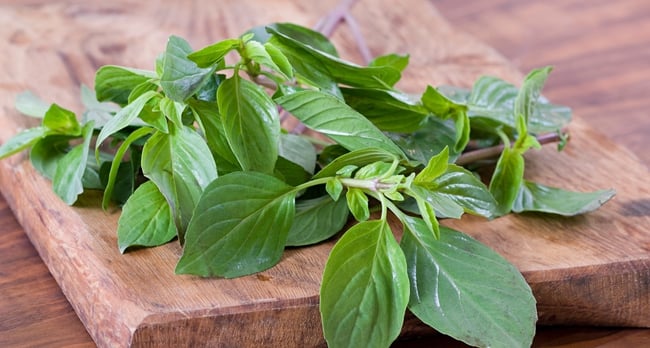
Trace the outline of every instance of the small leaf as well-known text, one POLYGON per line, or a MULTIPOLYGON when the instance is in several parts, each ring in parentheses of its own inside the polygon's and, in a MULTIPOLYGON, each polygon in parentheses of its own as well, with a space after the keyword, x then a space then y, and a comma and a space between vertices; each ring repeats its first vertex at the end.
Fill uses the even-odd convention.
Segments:
POLYGON ((385 220, 373 220, 359 223, 348 230, 336 244, 332 250, 325 266, 320 293, 320 308, 325 338, 330 347, 389 347, 399 334, 402 326, 409 295, 409 286, 405 258, 393 236, 389 226, 385 220))
POLYGON ((187 57, 192 51, 190 45, 182 38, 175 36, 171 36, 168 41, 163 62, 163 71, 160 77, 160 83, 163 90, 168 97, 173 100, 178 102, 182 102, 198 91, 204 84, 208 82, 216 67, 206 68, 199 68, 196 63, 187 57))
POLYGON ((534 109, 541 94, 541 91, 553 67, 546 67, 532 70, 526 77, 523 84, 518 93, 514 103, 514 117, 523 116, 526 124, 527 125, 534 112, 534 109))
POLYGON ((314 244, 325 240, 331 237, 341 230, 345 225, 348 219, 348 208, 345 200, 340 199, 336 201, 329 196, 323 196, 318 198, 296 201, 296 212, 292 226, 288 233, 286 244, 288 246, 301 246, 314 244))
POLYGON ((508 147, 506 147, 500 156, 491 180, 489 186, 489 191, 494 197, 497 203, 497 211, 495 216, 500 216, 508 213, 511 211, 520 187, 523 181, 524 167, 524 158, 519 152, 508 147))
POLYGON ((453 147, 455 152, 461 152, 468 143, 470 134, 470 122, 467 113, 467 107, 464 105, 456 103, 446 97, 433 87, 428 86, 421 98, 422 103, 426 108, 437 116, 442 119, 453 118, 456 130, 456 140, 453 147))
POLYGON ((182 116, 186 105, 182 103, 171 100, 170 98, 164 97, 160 102, 160 108, 162 112, 166 117, 168 119, 174 123, 178 128, 183 126, 182 116))
POLYGON ((367 221, 370 215, 368 202, 368 198, 365 193, 361 189, 352 187, 347 189, 346 196, 347 206, 357 221, 367 221))
POLYGON ((176 273, 188 273, 203 276, 218 276, 230 278, 254 273, 270 268, 280 260, 295 211, 295 191, 283 182, 266 174, 254 172, 235 172, 219 177, 210 184, 202 195, 187 231, 184 252, 176 267, 176 273))
POLYGON ((128 98, 133 89, 142 84, 158 77, 154 72, 117 66, 107 65, 98 69, 95 76, 95 91, 97 100, 101 102, 106 101, 111 101, 121 105, 126 105, 128 102, 128 98))
POLYGON ((136 246, 143 246, 148 247, 161 245, 166 243, 173 239, 176 235, 176 230, 170 208, 164 197, 153 182, 149 181, 140 186, 129 199, 122 209, 122 212, 118 221, 118 226, 117 233, 120 252, 124 253, 128 248, 136 246))
POLYGON ((111 135, 129 126, 140 114, 148 101, 159 94, 153 91, 148 91, 143 94, 118 112, 113 118, 104 125, 97 138, 96 143, 96 155, 98 152, 99 146, 111 135))
POLYGON ((16 96, 15 105, 16 109, 23 114, 33 117, 39 118, 43 118, 48 109, 49 109, 50 105, 45 102, 37 96, 30 91, 23 91, 16 96))
MULTIPOLYGON (((449 165, 445 173, 434 180, 428 187, 435 195, 444 196, 461 207, 465 212, 490 218, 496 216, 497 204, 494 198, 485 185, 475 176, 467 170, 459 166, 453 165, 449 165)), ((439 206, 434 205, 437 211, 439 206)))
POLYGON ((82 181, 85 170, 88 157, 89 147, 94 125, 90 122, 85 125, 82 130, 82 134, 84 139, 83 143, 76 146, 58 161, 56 171, 53 177, 52 182, 53 190, 66 204, 71 205, 77 200, 77 196, 83 192, 83 185, 82 181))
POLYGON ((446 146, 440 153, 435 156, 431 157, 426 167, 415 176, 414 182, 419 183, 427 183, 432 181, 441 175, 447 170, 449 157, 449 150, 446 146))
POLYGON ((399 148, 367 119, 340 100, 323 92, 306 90, 278 98, 276 102, 299 119, 308 127, 331 138, 350 151, 358 150, 364 148, 374 147, 383 149, 402 158, 406 157, 399 148))
POLYGON ((338 201, 342 192, 344 187, 340 180, 341 179, 339 179, 335 177, 331 177, 326 183, 326 191, 334 201, 338 201))
POLYGON ((15 135, 0 146, 0 159, 8 157, 23 150, 28 148, 33 145, 37 142, 42 139, 47 135, 49 130, 44 126, 27 129, 15 135))
MULTIPOLYGON (((254 62, 258 64, 266 67, 283 75, 284 79, 289 79, 288 75, 285 75, 280 67, 276 64, 267 50, 260 42, 251 40, 245 43, 245 55, 254 62)), ((282 54, 276 47, 276 50, 282 54)), ((287 58, 283 54, 282 57, 287 58)))
POLYGON ((188 59, 194 62, 201 68, 206 68, 218 63, 231 51, 239 46, 242 40, 238 39, 227 39, 222 41, 221 41, 203 48, 195 52, 191 53, 187 56, 188 59))
POLYGON ((615 194, 615 190, 601 190, 590 192, 574 192, 526 181, 524 181, 519 190, 517 197, 514 202, 512 210, 517 213, 530 211, 557 214, 564 216, 573 216, 590 212, 597 209, 613 197, 615 194))
POLYGON ((293 79, 293 68, 290 63, 287 57, 283 54, 281 50, 271 43, 269 42, 264 44, 265 51, 266 50, 273 62, 278 68, 281 73, 289 79, 293 79))
POLYGON ((394 54, 388 54, 376 57, 367 65, 372 66, 389 66, 401 72, 406 68, 409 62, 409 55, 401 55, 392 53, 394 54))
POLYGON ((52 133, 76 136, 81 136, 81 127, 74 113, 61 107, 56 104, 52 104, 46 112, 43 119, 42 126, 48 128, 52 133))
POLYGON ((63 135, 53 134, 55 135, 49 135, 41 139, 34 143, 30 152, 30 161, 32 165, 40 174, 49 179, 52 180, 56 172, 58 163, 70 150, 70 142, 78 137, 63 135))
POLYGON ((222 119, 225 136, 241 168, 246 171, 251 170, 266 173, 272 173, 278 154, 278 144, 280 133, 280 125, 279 116, 276 105, 260 87, 236 75, 220 84, 217 94, 217 99, 222 119))

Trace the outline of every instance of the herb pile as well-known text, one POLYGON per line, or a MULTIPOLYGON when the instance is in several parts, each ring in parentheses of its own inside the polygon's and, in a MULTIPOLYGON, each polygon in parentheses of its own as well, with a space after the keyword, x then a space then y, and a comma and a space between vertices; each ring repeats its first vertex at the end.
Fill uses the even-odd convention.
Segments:
POLYGON ((551 68, 534 69, 518 88, 498 78, 481 77, 470 90, 450 87, 429 87, 416 97, 393 88, 408 63, 408 56, 389 54, 375 58, 365 67, 342 60, 326 36, 294 24, 278 23, 193 51, 186 40, 171 36, 153 71, 106 65, 97 71, 94 91, 82 87, 82 99, 87 109, 79 123, 75 114, 57 105, 48 106, 29 93, 19 95, 17 106, 23 113, 42 118, 42 125, 19 133, 0 147, 0 158, 30 148, 31 164, 53 183, 53 191, 69 205, 85 190, 104 190, 103 206, 123 205, 117 231, 119 250, 160 245, 177 238, 184 248, 175 272, 210 277, 238 277, 266 270, 279 262, 285 247, 312 245, 341 233, 327 261, 322 280, 320 308, 325 338, 331 347, 363 346, 388 347, 399 334, 407 308, 424 322, 439 331, 473 346, 530 346, 537 317, 533 294, 518 270, 492 250, 466 235, 438 224, 441 218, 459 218, 466 213, 493 219, 512 212, 534 211, 568 216, 593 211, 615 194, 610 190, 576 193, 524 180, 524 152, 541 146, 537 136, 560 132, 570 119, 570 109, 550 103, 539 94, 551 68), (472 171, 483 163, 467 162, 468 152, 503 145, 487 185, 472 171), (399 242, 388 223, 390 214, 402 223, 403 232, 399 242), (282 127, 292 116, 300 122, 290 130, 282 127), (350 215, 358 222, 342 233, 350 215))

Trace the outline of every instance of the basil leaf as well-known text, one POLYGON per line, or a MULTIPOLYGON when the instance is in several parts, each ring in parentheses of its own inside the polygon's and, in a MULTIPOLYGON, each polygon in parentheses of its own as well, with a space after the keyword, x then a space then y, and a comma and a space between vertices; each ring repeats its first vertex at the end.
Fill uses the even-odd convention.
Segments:
MULTIPOLYGON (((251 40, 246 42, 244 46, 245 56, 247 57, 257 64, 265 66, 283 75, 283 78, 289 79, 288 75, 284 74, 283 70, 276 64, 267 50, 260 42, 251 40)), ((287 58, 282 55, 281 51, 276 48, 277 58, 281 55, 286 59, 287 58)), ((287 61, 287 64, 291 65, 287 61)))
POLYGON ((349 165, 362 166, 377 162, 394 162, 397 158, 395 155, 385 150, 378 148, 364 148, 358 150, 352 151, 337 157, 314 176, 314 179, 335 176, 339 170, 349 165))
POLYGON ((521 153, 514 149, 506 147, 501 154, 498 161, 489 185, 489 190, 497 202, 497 209, 495 217, 509 213, 511 211, 520 187, 523 181, 524 167, 524 159, 521 153))
POLYGON ((279 156, 280 156, 298 165, 306 172, 313 175, 316 165, 317 153, 313 145, 303 137, 292 134, 281 133, 279 139, 279 156))
POLYGON ((131 196, 122 209, 117 228, 118 244, 121 253, 124 253, 128 248, 136 246, 143 246, 148 247, 161 245, 166 243, 173 239, 176 235, 176 230, 170 208, 164 197, 153 182, 149 181, 140 186, 131 196))
POLYGON ((405 232, 401 241, 401 246, 406 257, 411 288, 408 308, 421 320, 438 331, 473 346, 529 347, 535 332, 536 312, 535 300, 529 286, 516 268, 491 249, 466 235, 442 226, 440 240, 434 239, 421 219, 405 217, 405 232))
POLYGON ((82 103, 86 109, 82 116, 82 121, 85 123, 90 121, 94 121, 95 129, 101 129, 121 108, 113 102, 100 102, 97 100, 95 92, 86 86, 82 84, 80 94, 82 103))
POLYGON ((213 44, 194 52, 190 53, 187 58, 195 63, 199 68, 206 68, 214 65, 220 62, 229 52, 238 47, 241 43, 241 39, 226 39, 213 44))
POLYGON ((82 132, 81 127, 74 113, 55 104, 52 104, 46 112, 41 125, 47 128, 53 133, 76 136, 80 136, 82 132))
POLYGON ((452 164, 453 165, 449 165, 445 173, 434 179, 429 188, 436 195, 440 195, 449 199, 461 207, 465 212, 490 218, 495 217, 497 210, 497 204, 494 198, 488 189, 479 179, 466 169, 452 164))
POLYGON ((52 181, 53 190, 66 204, 71 205, 77 200, 77 196, 83 192, 83 185, 82 180, 85 170, 88 158, 89 146, 93 131, 93 125, 91 121, 82 127, 83 143, 74 147, 58 161, 56 169, 52 181))
POLYGON ((203 276, 220 276, 230 278, 259 272, 273 266, 280 260, 295 211, 295 190, 283 182, 266 174, 254 172, 235 172, 220 177, 207 186, 196 208, 196 212, 187 230, 184 252, 176 267, 176 273, 188 273, 203 276))
POLYGON ((414 132, 410 133, 389 133, 388 135, 408 156, 410 158, 424 164, 428 163, 431 157, 439 153, 447 146, 449 149, 449 154, 450 162, 454 162, 461 153, 455 150, 455 146, 457 137, 457 132, 454 123, 450 120, 442 120, 435 117, 429 117, 424 122, 420 128, 414 132))
POLYGON ((99 147, 108 137, 130 125, 140 114, 149 100, 158 95, 157 92, 149 91, 141 95, 135 100, 122 109, 110 120, 104 125, 97 138, 96 143, 96 154, 97 156, 99 147))
POLYGON ((209 81, 211 75, 214 73, 216 66, 209 68, 199 68, 196 63, 186 57, 192 52, 190 45, 182 38, 175 36, 170 36, 167 45, 163 61, 163 70, 160 79, 161 86, 166 95, 171 99, 178 102, 182 102, 198 91, 203 85, 209 81))
POLYGON ((516 97, 514 105, 514 117, 523 116, 527 126, 530 118, 533 114, 536 104, 541 94, 541 91, 552 69, 551 67, 544 67, 546 68, 534 69, 528 74, 524 80, 523 84, 516 97))
POLYGON ((296 211, 293 223, 288 233, 286 244, 288 246, 302 246, 314 244, 325 240, 331 237, 341 230, 345 225, 348 219, 348 208, 345 200, 341 199, 336 201, 329 196, 323 196, 316 198, 296 201, 296 211))
POLYGON ((30 151, 30 161, 33 167, 46 178, 52 180, 56 172, 58 162, 70 151, 70 141, 77 138, 73 136, 55 134, 53 135, 49 135, 41 139, 34 143, 30 151))
POLYGON ((121 105, 125 105, 129 102, 128 98, 133 89, 142 84, 158 77, 154 72, 144 70, 108 65, 98 69, 95 76, 95 91, 97 100, 101 102, 106 101, 111 101, 121 105))
POLYGON ((514 202, 512 210, 518 213, 528 211, 548 213, 556 214, 564 216, 573 216, 593 211, 601 206, 615 195, 615 190, 601 190, 590 192, 574 192, 526 181, 520 186, 518 194, 514 202))
POLYGON ((174 123, 178 127, 182 127, 183 125, 182 115, 186 105, 182 103, 174 101, 167 97, 163 97, 160 102, 159 106, 161 111, 166 117, 168 119, 174 123))
POLYGON ((391 343, 400 333, 409 296, 409 286, 405 258, 393 236, 388 223, 383 220, 374 220, 359 223, 348 230, 336 244, 332 250, 325 266, 320 293, 320 309, 325 337, 330 347, 389 347, 391 343))
POLYGON ((278 154, 278 145, 280 130, 280 122, 276 105, 264 91, 257 85, 236 75, 225 81, 218 87, 217 100, 222 119, 225 136, 241 168, 246 171, 251 170, 266 173, 272 173, 278 154))
POLYGON ((216 165, 204 140, 190 127, 175 128, 172 123, 169 135, 158 131, 151 136, 144 145, 141 163, 143 174, 156 184, 158 188, 165 197, 172 210, 181 242, 183 241, 184 233, 197 203, 204 188, 217 177, 216 165))
POLYGON ((277 45, 284 52, 284 48, 287 47, 299 56, 309 56, 318 62, 332 79, 337 82, 343 84, 356 87, 377 88, 384 88, 393 86, 401 77, 400 71, 390 66, 378 66, 364 67, 356 65, 341 59, 302 42, 288 35, 284 32, 277 30, 278 26, 274 27, 268 27, 268 31, 273 34, 273 38, 272 43, 277 45))
POLYGON ((393 53, 375 57, 368 65, 371 66, 389 66, 401 72, 406 68, 409 62, 409 55, 401 55, 393 53))
POLYGON ((25 115, 37 118, 43 118, 48 109, 51 106, 45 102, 37 96, 30 91, 24 91, 16 95, 15 106, 18 111, 25 115))
POLYGON ((362 189, 352 187, 347 189, 346 196, 347 206, 357 221, 367 221, 370 215, 368 198, 362 189))
POLYGON ((452 118, 454 121, 456 132, 456 139, 453 147, 455 152, 461 152, 465 147, 469 141, 470 133, 470 122, 467 113, 467 107, 463 105, 458 104, 447 98, 433 87, 428 86, 421 98, 422 104, 430 111, 440 118, 445 119, 452 118))
POLYGON ((278 98, 276 102, 303 122, 306 126, 331 138, 350 151, 371 147, 381 148, 402 158, 406 157, 399 148, 367 119, 340 100, 328 94, 322 92, 305 90, 278 98))
POLYGON ((48 134, 49 130, 48 128, 42 126, 36 127, 25 130, 15 135, 0 146, 0 159, 5 158, 21 151, 33 145, 37 142, 42 139, 48 134))
POLYGON ((227 141, 224 128, 222 123, 221 116, 218 111, 217 103, 198 100, 189 99, 188 103, 203 131, 208 146, 214 158, 219 174, 226 174, 230 172, 242 170, 236 158, 227 141))
POLYGON ((283 54, 281 50, 271 43, 268 42, 263 45, 266 51, 270 57, 272 61, 277 67, 280 73, 282 73, 285 77, 289 79, 293 79, 294 75, 293 74, 293 68, 290 63, 287 57, 283 54))
POLYGON ((338 53, 335 47, 326 36, 319 32, 302 26, 291 23, 274 23, 267 26, 266 31, 270 33, 279 33, 303 44, 333 56, 338 57, 338 53))
POLYGON ((409 96, 398 91, 381 89, 357 88, 342 88, 341 90, 347 104, 370 120, 376 126, 383 131, 402 132, 411 132, 417 130, 429 114, 429 111, 424 108, 419 102, 415 101, 409 96))
POLYGON ((441 175, 447 170, 448 166, 449 154, 449 150, 446 146, 440 153, 430 158, 428 164, 415 176, 414 183, 427 183, 432 181, 441 175))

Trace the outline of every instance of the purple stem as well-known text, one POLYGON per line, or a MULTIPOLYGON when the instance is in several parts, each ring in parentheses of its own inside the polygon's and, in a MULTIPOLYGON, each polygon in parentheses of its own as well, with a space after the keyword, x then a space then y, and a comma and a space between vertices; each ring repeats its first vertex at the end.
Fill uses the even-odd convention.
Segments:
MULTIPOLYGON (((483 148, 466 152, 459 156, 455 163, 460 166, 496 157, 501 154, 504 148, 503 144, 494 146, 491 147, 483 148)), ((548 133, 537 136, 538 142, 542 145, 557 142, 561 140, 560 134, 556 133, 548 133)), ((562 133, 566 133, 563 130, 562 133)))

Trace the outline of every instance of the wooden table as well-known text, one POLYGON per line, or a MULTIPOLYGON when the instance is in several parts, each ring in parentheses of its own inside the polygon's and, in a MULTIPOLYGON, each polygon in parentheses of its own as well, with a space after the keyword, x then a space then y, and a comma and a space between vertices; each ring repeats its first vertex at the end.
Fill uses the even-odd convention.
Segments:
MULTIPOLYGON (((449 21, 500 51, 524 72, 533 67, 551 64, 557 67, 544 93, 557 103, 570 105, 576 113, 636 153, 642 163, 650 165, 650 152, 643 151, 650 143, 650 118, 647 114, 650 103, 650 2, 643 0, 627 0, 618 2, 541 0, 524 2, 513 0, 474 0, 470 1, 438 0, 433 3, 449 21)), ((4 199, 0 197, 0 346, 79 347, 92 347, 94 344, 15 219, 4 199)), ((650 346, 650 331, 637 329, 541 328, 534 345, 539 346, 650 346)), ((401 346, 428 346, 436 342, 452 344, 443 338, 428 339, 424 342, 402 342, 401 346)), ((650 214, 650 199, 639 210, 650 214)), ((13 6, 9 0, 0 5, 0 15, 6 6, 13 6)))

